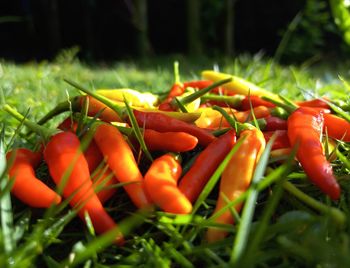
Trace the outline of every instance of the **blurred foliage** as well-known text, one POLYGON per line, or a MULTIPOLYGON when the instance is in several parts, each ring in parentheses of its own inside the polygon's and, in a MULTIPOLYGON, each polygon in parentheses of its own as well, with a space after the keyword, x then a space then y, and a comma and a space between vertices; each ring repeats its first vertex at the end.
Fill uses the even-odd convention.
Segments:
POLYGON ((289 62, 292 61, 304 61, 311 58, 316 59, 327 56, 331 58, 334 56, 341 56, 350 53, 350 15, 348 7, 350 2, 346 0, 306 0, 304 7, 286 29, 281 32, 283 36, 282 40, 287 38, 283 44, 281 43, 279 49, 282 50, 282 60, 289 62))
POLYGON ((346 44, 350 46, 350 13, 348 8, 350 5, 350 1, 346 0, 330 0, 330 5, 334 19, 335 23, 339 28, 342 31, 344 40, 346 44))

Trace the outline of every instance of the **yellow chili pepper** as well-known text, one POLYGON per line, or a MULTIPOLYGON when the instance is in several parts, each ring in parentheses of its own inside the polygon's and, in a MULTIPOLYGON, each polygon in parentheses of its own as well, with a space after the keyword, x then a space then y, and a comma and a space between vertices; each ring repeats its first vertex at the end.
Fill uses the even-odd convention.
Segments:
POLYGON ((225 89, 231 94, 239 94, 247 96, 247 95, 258 96, 260 97, 265 96, 269 97, 276 100, 279 100, 279 97, 275 94, 260 87, 242 78, 232 75, 224 73, 214 71, 210 70, 206 70, 201 72, 201 74, 204 79, 209 80, 215 82, 231 77, 233 78, 232 81, 221 86, 221 87, 225 89))
MULTIPOLYGON (((253 128, 242 131, 239 140, 244 139, 224 170, 221 176, 219 191, 219 195, 214 213, 218 211, 226 205, 228 200, 229 202, 234 200, 247 190, 253 177, 257 162, 259 161, 261 155, 265 148, 265 141, 264 136, 261 131, 254 127, 253 128)), ((214 242, 222 239, 228 234, 224 230, 212 227, 208 229, 206 236, 207 242, 214 242)), ((223 224, 233 224, 234 220, 230 211, 226 210, 223 214, 216 218, 215 222, 223 224)), ((235 210, 239 212, 242 206, 242 202, 235 206, 235 210)))
POLYGON ((150 108, 155 106, 158 102, 159 101, 158 96, 148 92, 142 93, 132 89, 124 88, 120 88, 122 89, 99 89, 95 92, 114 101, 120 102, 124 102, 124 98, 129 101, 130 106, 150 108))

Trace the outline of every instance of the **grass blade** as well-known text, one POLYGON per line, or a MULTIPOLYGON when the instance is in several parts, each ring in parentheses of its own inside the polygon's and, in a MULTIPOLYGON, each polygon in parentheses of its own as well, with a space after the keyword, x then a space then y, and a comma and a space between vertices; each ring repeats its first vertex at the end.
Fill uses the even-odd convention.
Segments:
POLYGON ((275 134, 267 144, 265 149, 261 156, 260 160, 257 165, 253 176, 252 183, 250 187, 247 192, 247 199, 242 212, 241 221, 238 227, 237 235, 234 240, 234 245, 232 250, 231 255, 230 263, 237 264, 240 260, 243 254, 247 244, 248 238, 249 233, 251 228, 252 220, 255 209, 256 202, 259 192, 257 185, 262 179, 264 175, 265 170, 268 164, 269 157, 272 145, 276 137, 275 134))
POLYGON ((62 263, 62 267, 75 267, 88 259, 92 256, 106 248, 107 246, 111 245, 117 235, 122 232, 124 236, 128 234, 137 226, 143 223, 145 218, 147 214, 146 212, 140 212, 124 220, 116 227, 112 229, 106 233, 100 236, 93 240, 85 246, 85 251, 79 251, 75 256, 73 260, 67 260, 62 263))
POLYGON ((148 159, 153 162, 153 158, 148 149, 145 142, 139 126, 136 119, 134 114, 127 100, 125 99, 124 98, 125 107, 131 123, 133 131, 140 145, 142 150, 145 154, 148 159))
MULTIPOLYGON (((278 182, 274 187, 272 191, 273 194, 270 197, 263 213, 260 221, 249 244, 249 246, 245 255, 244 260, 248 262, 252 262, 255 258, 254 259, 254 254, 258 249, 261 242, 270 223, 270 220, 279 202, 282 197, 283 192, 283 188, 282 186, 283 180, 278 182)), ((243 264, 242 267, 250 267, 254 265, 249 265, 243 264)))
POLYGON ((13 237, 13 217, 11 199, 10 192, 7 188, 5 193, 5 188, 8 184, 8 177, 6 174, 7 165, 4 141, 4 128, 2 127, 0 139, 0 188, 3 193, 0 202, 1 228, 4 246, 5 253, 11 253, 16 247, 13 237))

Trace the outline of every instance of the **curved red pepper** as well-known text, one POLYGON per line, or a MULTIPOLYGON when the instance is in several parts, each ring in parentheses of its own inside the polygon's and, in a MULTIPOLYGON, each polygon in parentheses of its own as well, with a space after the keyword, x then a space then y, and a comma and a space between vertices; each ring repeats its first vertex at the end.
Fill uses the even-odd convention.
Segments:
MULTIPOLYGON (((99 199, 94 191, 87 162, 81 150, 81 145, 77 136, 70 132, 61 132, 53 136, 52 136, 44 151, 44 157, 49 169, 50 175, 58 186, 65 176, 69 175, 63 190, 63 195, 67 198, 71 198, 70 203, 72 207, 79 208, 78 214, 83 221, 85 218, 85 212, 89 213, 93 226, 97 233, 104 233, 116 227, 116 224, 103 207, 99 199)), ((119 244, 123 243, 123 237, 120 233, 116 238, 115 242, 119 244)))
POLYGON ((197 198, 201 192, 207 182, 215 171, 218 166, 235 144, 236 140, 236 134, 234 130, 231 130, 221 136, 205 148, 199 155, 192 166, 189 170, 180 181, 179 188, 189 200, 193 203, 197 198))
POLYGON ((189 151, 195 148, 199 140, 194 136, 184 132, 160 132, 150 129, 145 129, 144 134, 144 140, 147 146, 150 151, 157 150, 164 150, 172 152, 182 152, 189 151))
POLYGON ((207 131, 196 126, 182 121, 168 116, 167 115, 155 112, 145 112, 134 110, 134 114, 139 126, 148 129, 152 129, 161 132, 185 132, 197 137, 199 144, 206 146, 216 139, 214 135, 207 131))
POLYGON ((320 139, 322 132, 323 118, 322 113, 317 112, 311 108, 304 107, 300 107, 291 114, 288 119, 288 135, 290 143, 292 147, 299 143, 297 154, 297 158, 310 180, 315 184, 325 193, 333 199, 338 199, 340 195, 340 187, 333 173, 332 167, 325 157, 320 139))
POLYGON ((24 148, 20 148, 12 151, 7 154, 7 161, 13 158, 13 162, 9 170, 9 176, 11 180, 14 180, 14 183, 11 192, 20 200, 24 203, 32 207, 44 208, 48 208, 53 204, 59 204, 61 201, 61 197, 35 176, 35 169, 39 164, 42 158, 42 152, 33 152, 29 150, 24 148))

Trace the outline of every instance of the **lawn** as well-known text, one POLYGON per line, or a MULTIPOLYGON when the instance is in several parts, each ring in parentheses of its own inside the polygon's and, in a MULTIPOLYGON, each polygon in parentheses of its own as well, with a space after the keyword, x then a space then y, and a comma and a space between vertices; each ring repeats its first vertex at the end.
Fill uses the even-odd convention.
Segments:
MULTIPOLYGON (((264 178, 250 188, 250 193, 244 197, 251 208, 252 218, 242 215, 237 218, 242 224, 226 227, 230 234, 226 239, 210 244, 205 242, 204 235, 207 228, 214 223, 210 220, 217 196, 217 184, 199 205, 197 211, 189 215, 175 216, 158 210, 151 212, 137 210, 122 189, 104 205, 126 235, 126 243, 122 248, 112 244, 114 233, 96 236, 91 225, 85 226, 68 206, 61 206, 54 210, 29 208, 14 197, 10 198, 4 175, 1 181, 1 192, 0 267, 145 267, 232 267, 232 263, 239 267, 346 267, 350 261, 350 192, 349 143, 342 143, 339 147, 345 159, 337 158, 332 164, 342 189, 340 200, 333 201, 311 184, 295 162, 288 158, 281 164, 267 155, 266 163, 259 168, 264 178), (256 203, 252 196, 252 192, 256 194, 256 203), (240 257, 232 261, 232 255, 240 257)), ((241 55, 235 58, 203 59, 190 60, 181 56, 172 56, 141 61, 124 61, 107 64, 88 65, 80 62, 66 51, 53 62, 30 63, 19 65, 2 60, 0 67, 2 105, 6 103, 14 107, 32 121, 37 121, 57 104, 80 92, 62 80, 67 78, 90 89, 109 88, 129 88, 165 96, 174 81, 173 62, 178 60, 181 81, 200 79, 201 70, 214 69, 242 77, 270 91, 295 100, 302 100, 325 96, 333 100, 348 102, 350 88, 345 82, 350 76, 347 66, 343 64, 318 64, 294 66, 282 66, 259 54, 253 56, 241 55)), ((19 123, 1 109, 0 116, 4 130, 5 151, 17 145, 33 148, 33 144, 25 140, 26 127, 19 128, 19 123)), ((38 177, 52 186, 46 164, 41 164, 37 171, 38 177)), ((53 129, 67 114, 52 119, 45 126, 53 129)), ((192 155, 184 154, 184 166, 192 155)))

